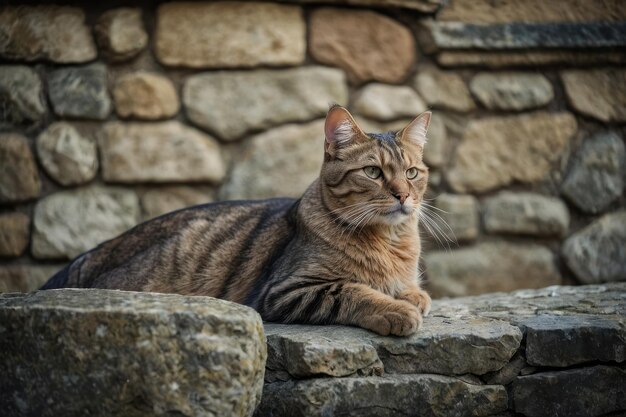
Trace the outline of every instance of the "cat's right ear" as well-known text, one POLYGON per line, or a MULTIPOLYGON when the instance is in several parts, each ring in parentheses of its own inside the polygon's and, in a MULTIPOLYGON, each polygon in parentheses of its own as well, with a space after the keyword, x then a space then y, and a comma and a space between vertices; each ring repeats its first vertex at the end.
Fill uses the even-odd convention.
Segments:
POLYGON ((337 150, 341 148, 349 145, 363 135, 363 133, 356 123, 351 114, 344 108, 338 105, 334 105, 330 109, 326 117, 325 126, 325 152, 331 156, 334 156, 337 150))

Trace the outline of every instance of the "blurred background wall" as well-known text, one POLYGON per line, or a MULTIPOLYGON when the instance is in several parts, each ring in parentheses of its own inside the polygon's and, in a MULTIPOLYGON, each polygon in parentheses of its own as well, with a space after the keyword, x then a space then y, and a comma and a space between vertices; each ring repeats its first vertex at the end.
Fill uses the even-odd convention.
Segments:
POLYGON ((216 200, 299 195, 317 175, 322 160, 323 118, 330 102, 348 105, 367 132, 399 129, 413 116, 429 108, 434 112, 425 158, 431 169, 428 202, 449 225, 432 216, 451 242, 423 230, 426 243, 423 268, 433 295, 460 295, 552 285, 626 280, 625 146, 626 98, 626 3, 622 0, 498 0, 329 0, 320 2, 101 2, 46 5, 10 3, 0 8, 0 291, 28 291, 36 288, 74 256, 144 220, 178 208, 216 200))

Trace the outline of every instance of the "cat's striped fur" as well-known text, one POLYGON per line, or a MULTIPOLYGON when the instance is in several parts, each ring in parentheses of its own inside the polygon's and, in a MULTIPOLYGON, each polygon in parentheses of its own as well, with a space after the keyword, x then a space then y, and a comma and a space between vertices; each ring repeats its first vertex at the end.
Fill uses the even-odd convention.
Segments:
POLYGON ((416 331, 430 306, 430 296, 420 288, 418 274, 420 247, 417 212, 427 185, 428 171, 421 159, 430 113, 420 115, 400 133, 368 134, 362 132, 346 109, 334 105, 327 116, 324 162, 320 175, 299 200, 287 199, 223 202, 187 208, 144 223, 80 256, 47 283, 42 289, 65 287, 91 287, 213 296, 248 305, 258 310, 265 320, 289 323, 335 323, 361 326, 381 334, 407 335, 416 331), (418 172, 414 179, 407 178, 418 172))

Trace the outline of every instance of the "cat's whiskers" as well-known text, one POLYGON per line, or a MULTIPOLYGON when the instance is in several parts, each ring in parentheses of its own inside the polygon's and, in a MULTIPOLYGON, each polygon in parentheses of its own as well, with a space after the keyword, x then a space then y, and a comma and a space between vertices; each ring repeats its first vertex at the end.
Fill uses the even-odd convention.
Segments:
POLYGON ((417 212, 420 220, 432 237, 434 237, 441 246, 448 251, 451 250, 450 242, 458 243, 453 231, 449 225, 441 216, 434 212, 427 206, 423 203, 415 209, 417 212), (453 237, 451 238, 442 228, 439 223, 441 223, 449 230, 453 237))

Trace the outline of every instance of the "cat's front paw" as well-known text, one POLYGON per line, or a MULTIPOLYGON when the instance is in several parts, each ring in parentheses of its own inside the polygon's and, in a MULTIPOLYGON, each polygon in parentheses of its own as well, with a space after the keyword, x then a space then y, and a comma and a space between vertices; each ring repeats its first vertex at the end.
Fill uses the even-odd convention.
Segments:
POLYGON ((374 315, 368 317, 363 326, 383 336, 391 335, 402 336, 407 336, 415 333, 421 325, 422 321, 421 315, 417 308, 407 303, 400 301, 393 307, 374 315))
POLYGON ((413 289, 403 292, 398 298, 402 300, 405 300, 412 304, 418 308, 420 312, 424 317, 428 315, 430 311, 432 301, 431 298, 427 292, 420 289, 413 289))

